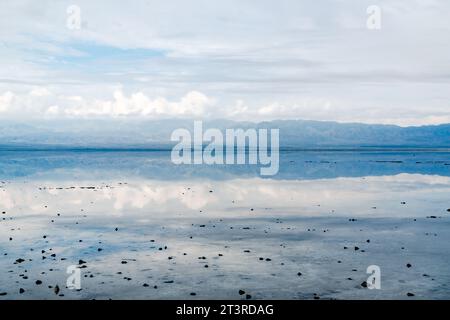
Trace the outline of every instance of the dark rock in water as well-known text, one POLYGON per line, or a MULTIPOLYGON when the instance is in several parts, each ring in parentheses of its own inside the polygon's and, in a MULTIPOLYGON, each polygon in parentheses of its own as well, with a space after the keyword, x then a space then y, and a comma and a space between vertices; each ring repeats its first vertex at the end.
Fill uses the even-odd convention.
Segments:
POLYGON ((16 260, 16 263, 21 263, 25 261, 24 259, 20 258, 16 260))
POLYGON ((196 293, 195 292, 191 292, 190 295, 192 296, 196 296, 196 293))
POLYGON ((54 293, 57 295, 59 294, 60 290, 59 286, 57 284, 54 289, 54 293))
POLYGON ((446 210, 448 211, 446 212, 450 212, 450 208, 446 210))
POLYGON ((144 282, 143 287, 149 287, 149 286, 146 282, 145 284, 144 282))
POLYGON ((246 297, 247 300, 251 299, 253 297, 249 294, 247 294, 246 297))
POLYGON ((35 284, 36 282, 36 285, 41 285, 42 283, 42 281, 40 280, 36 280, 35 284))
POLYGON ((127 264, 127 261, 123 261, 125 260, 121 261, 121 264, 127 264))
POLYGON ((431 219, 435 219, 438 217, 436 216, 427 216, 427 218, 431 219))
POLYGON ((78 263, 79 265, 83 264, 87 263, 86 262, 80 259, 78 263))
POLYGON ((365 281, 361 283, 361 286, 365 288, 367 288, 367 282, 365 281))
POLYGON ((408 292, 407 295, 409 297, 411 297, 416 296, 412 293, 408 292))
POLYGON ((359 247, 355 246, 354 249, 356 251, 360 250, 359 249, 359 247))
POLYGON ((407 263, 406 266, 407 268, 411 268, 413 266, 409 263, 407 263))
POLYGON ((175 282, 172 280, 167 280, 169 281, 164 281, 164 283, 169 284, 171 284, 175 282))
POLYGON ((300 276, 303 274, 300 272, 298 272, 297 275, 300 276))
POLYGON ((240 290, 238 291, 239 295, 241 295, 245 294, 245 291, 244 290, 240 290))
POLYGON ((20 288, 19 291, 20 294, 22 294, 26 291, 22 288, 20 288))
POLYGON ((5 292, 0 292, 0 296, 4 296, 8 294, 5 292))

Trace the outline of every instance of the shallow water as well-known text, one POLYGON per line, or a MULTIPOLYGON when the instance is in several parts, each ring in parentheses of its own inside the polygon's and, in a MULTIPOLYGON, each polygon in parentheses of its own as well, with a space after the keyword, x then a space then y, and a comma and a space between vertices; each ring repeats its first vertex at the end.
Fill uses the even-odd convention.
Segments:
POLYGON ((282 152, 279 175, 260 178, 258 166, 174 166, 168 152, 64 151, 1 151, 0 156, 0 213, 0 266, 4 271, 0 276, 0 299, 30 298, 63 299, 246 299, 272 298, 277 299, 450 299, 450 212, 450 154, 446 152, 354 151, 338 151, 282 152), (66 289, 67 266, 79 264, 81 259, 81 290, 66 289), (381 289, 370 290, 360 285, 369 277, 366 270, 372 264, 381 268, 381 289), (56 284, 61 290, 55 294, 56 284), (240 296, 239 289, 247 293, 240 296))

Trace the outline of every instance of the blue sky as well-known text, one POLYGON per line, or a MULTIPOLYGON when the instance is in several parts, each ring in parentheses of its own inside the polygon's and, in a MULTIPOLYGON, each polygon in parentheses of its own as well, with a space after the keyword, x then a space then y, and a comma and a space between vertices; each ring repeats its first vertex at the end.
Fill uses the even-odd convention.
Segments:
POLYGON ((150 119, 169 118, 225 118, 241 120, 301 119, 332 120, 345 122, 384 123, 404 125, 450 123, 450 45, 448 38, 450 27, 450 2, 441 0, 415 0, 345 1, 339 0, 305 1, 290 0, 268 1, 179 1, 41 1, 5 0, 0 5, 0 119, 27 120, 37 118, 78 117, 145 117, 150 119), (366 25, 368 6, 376 4, 381 10, 381 30, 369 30, 366 25), (66 9, 75 4, 80 10, 80 29, 71 29, 66 26, 71 14, 66 9))

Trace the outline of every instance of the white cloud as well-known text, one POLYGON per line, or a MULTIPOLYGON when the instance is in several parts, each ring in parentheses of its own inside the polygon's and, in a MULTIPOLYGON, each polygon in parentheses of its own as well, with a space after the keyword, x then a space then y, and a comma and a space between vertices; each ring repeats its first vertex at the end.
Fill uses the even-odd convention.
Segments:
POLYGON ((346 104, 336 99, 309 97, 286 102, 274 101, 267 103, 250 103, 240 99, 227 103, 198 91, 193 90, 177 98, 169 98, 162 96, 152 96, 140 91, 127 94, 120 88, 113 91, 108 97, 101 99, 93 98, 89 99, 79 95, 75 96, 67 96, 55 93, 46 88, 36 87, 26 93, 16 93, 9 91, 0 94, 0 119, 17 119, 74 118, 144 118, 151 119, 174 118, 211 119, 230 119, 240 121, 269 121, 275 119, 299 119, 388 124, 395 124, 403 126, 450 123, 450 114, 445 107, 435 107, 432 112, 421 110, 420 106, 409 105, 393 109, 389 104, 383 107, 371 108, 369 104, 346 104))
POLYGON ((0 112, 6 112, 9 110, 13 100, 14 96, 14 95, 12 92, 8 91, 0 95, 0 112))
POLYGON ((51 93, 48 89, 40 87, 36 88, 34 88, 30 93, 30 95, 40 97, 47 96, 51 95, 51 93))
POLYGON ((179 101, 170 101, 163 97, 150 98, 142 92, 137 92, 127 96, 120 89, 113 92, 112 99, 106 100, 95 99, 90 101, 80 96, 64 96, 52 94, 50 91, 44 88, 35 88, 27 94, 17 95, 9 91, 0 95, 0 115, 3 113, 10 117, 27 117, 42 118, 47 116, 68 117, 93 117, 97 116, 104 117, 123 117, 142 116, 150 118, 163 117, 204 117, 208 109, 216 103, 213 99, 198 91, 192 91, 181 97, 179 101))
POLYGON ((77 4, 81 9, 81 29, 76 31, 66 28, 68 2, 16 0, 3 2, 0 12, 0 51, 0 117, 48 116, 130 116, 137 115, 151 117, 225 117, 234 119, 265 120, 288 117, 324 120, 425 124, 447 121, 450 113, 450 44, 445 36, 450 30, 450 2, 443 0, 377 0, 382 10, 382 29, 377 31, 366 30, 367 7, 375 3, 369 0, 354 1, 326 0, 322 3, 290 0, 263 0, 257 3, 229 0, 220 3, 196 0, 134 1, 132 7, 120 1, 96 1, 78 0, 77 4))

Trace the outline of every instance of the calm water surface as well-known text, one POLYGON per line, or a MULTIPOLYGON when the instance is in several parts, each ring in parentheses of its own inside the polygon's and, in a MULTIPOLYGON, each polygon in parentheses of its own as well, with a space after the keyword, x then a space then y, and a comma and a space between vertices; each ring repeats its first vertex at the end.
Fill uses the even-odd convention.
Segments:
POLYGON ((317 296, 323 299, 450 299, 450 189, 450 152, 355 151, 351 152, 336 151, 282 152, 280 156, 280 173, 273 177, 260 177, 258 166, 174 166, 168 152, 40 151, 0 151, 0 267, 3 271, 0 276, 0 298, 95 299, 246 299, 238 290, 243 290, 254 299, 312 299, 317 296), (367 279, 366 268, 377 264, 381 269, 381 290, 369 290, 360 285, 367 279), (81 291, 66 289, 67 266, 81 264, 81 291), (60 290, 56 295, 54 288, 57 284, 60 290))

